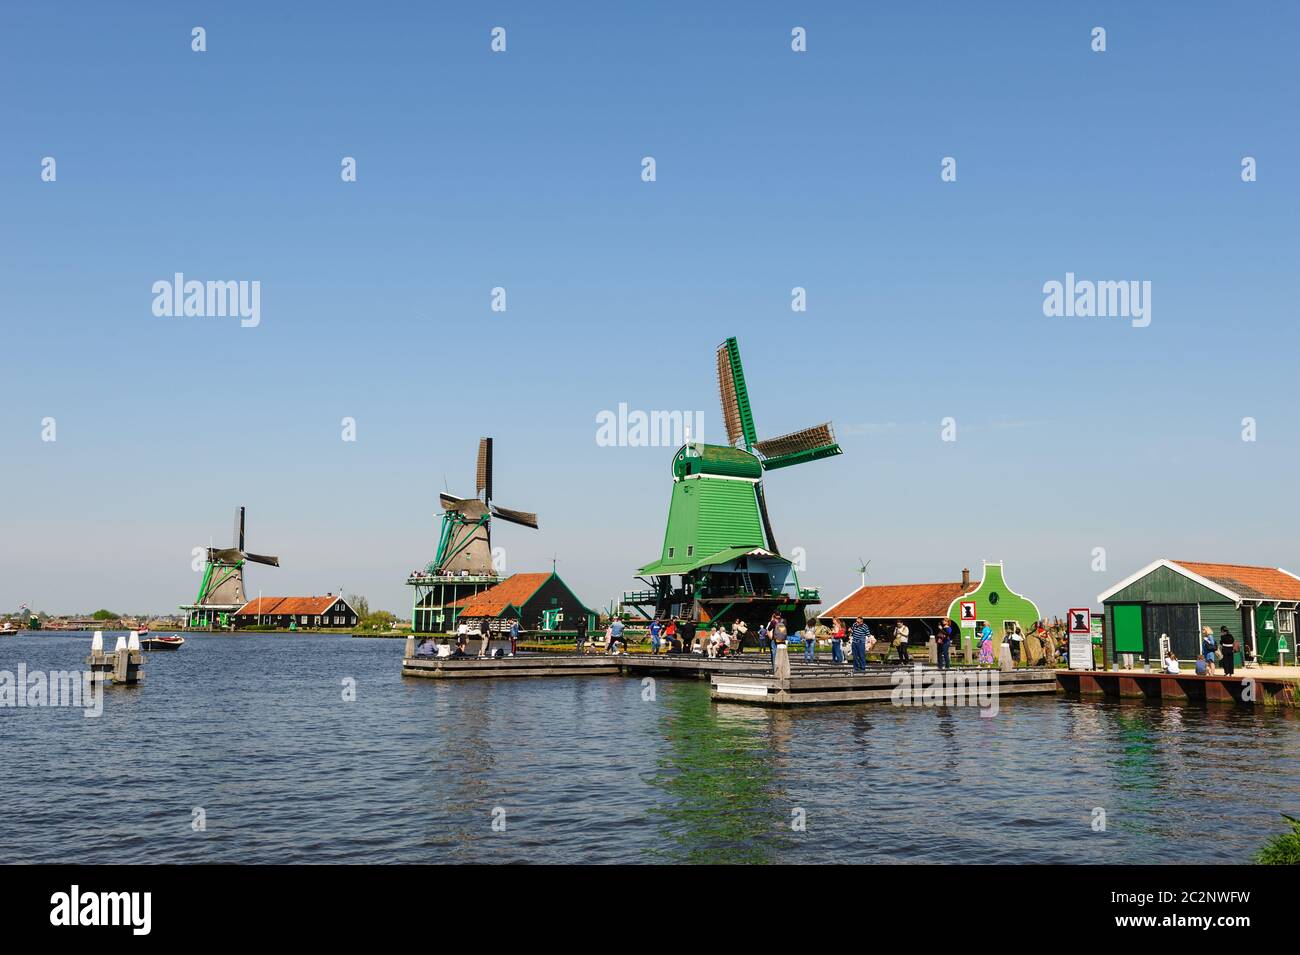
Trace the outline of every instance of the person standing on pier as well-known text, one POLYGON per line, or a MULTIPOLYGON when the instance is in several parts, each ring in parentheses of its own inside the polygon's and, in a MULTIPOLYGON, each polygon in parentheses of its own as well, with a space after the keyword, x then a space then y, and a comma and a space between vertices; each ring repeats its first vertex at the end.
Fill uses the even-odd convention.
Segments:
POLYGON ((658 655, 660 650, 661 643, 660 636, 660 628, 658 618, 652 620, 649 629, 652 651, 652 655, 658 655))
POLYGON ((949 653, 952 643, 958 635, 956 626, 950 618, 944 618, 936 635, 936 645, 938 653, 938 666, 941 671, 950 669, 949 653))
POLYGON ((517 651, 517 643, 519 632, 519 627, 518 620, 516 619, 511 621, 510 634, 510 656, 514 657, 517 651))
POLYGON ((857 617, 850 633, 853 665, 854 671, 866 673, 867 668, 867 639, 870 635, 870 628, 861 617, 857 617))
POLYGON ((587 630, 587 617, 586 613, 579 613, 575 623, 576 641, 576 654, 580 655, 584 653, 584 646, 586 642, 587 630))
POLYGON ((814 627, 806 623, 802 633, 804 645, 804 661, 810 663, 815 662, 816 656, 816 647, 817 637, 814 627))
POLYGON ((894 630, 893 645, 896 650, 899 664, 910 664, 909 645, 910 631, 903 620, 898 620, 894 630))
POLYGON ((489 656, 490 640, 490 625, 487 617, 480 618, 479 630, 482 642, 479 654, 479 659, 485 659, 489 656))
POLYGON ((1214 664, 1216 657, 1217 646, 1211 627, 1204 626, 1201 647, 1205 665, 1206 675, 1215 675, 1214 670, 1214 664))
POLYGON ((835 628, 831 635, 832 662, 836 664, 842 664, 844 661, 844 656, 842 642, 844 635, 844 629, 842 621, 834 621, 835 628))
POLYGON ((1227 626, 1222 626, 1218 643, 1222 653, 1222 662, 1223 675, 1231 677, 1235 672, 1235 638, 1227 626))

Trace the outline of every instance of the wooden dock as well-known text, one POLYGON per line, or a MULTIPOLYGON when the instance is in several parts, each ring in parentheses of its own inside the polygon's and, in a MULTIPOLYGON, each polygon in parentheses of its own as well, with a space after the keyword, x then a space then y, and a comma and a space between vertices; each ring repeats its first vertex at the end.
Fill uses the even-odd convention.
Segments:
POLYGON ((430 678, 497 678, 599 675, 619 675, 619 657, 607 656, 564 656, 556 654, 543 653, 521 655, 501 659, 406 657, 402 662, 402 676, 430 678))
POLYGON ((796 667, 785 677, 769 674, 716 674, 711 677, 712 699, 777 707, 861 703, 892 703, 911 706, 958 705, 988 705, 991 700, 1011 695, 1036 694, 1057 694, 1058 686, 1052 669, 1022 669, 1007 671, 972 668, 959 668, 942 671, 928 665, 921 669, 919 680, 915 667, 872 668, 866 675, 851 671, 819 673, 796 667))
POLYGON ((1193 673, 1176 675, 1167 673, 1136 670, 1102 671, 1078 671, 1058 670, 1055 677, 1062 690, 1069 694, 1155 700, 1229 702, 1247 705, 1296 705, 1297 681, 1283 676, 1255 674, 1248 670, 1232 675, 1198 676, 1193 673))

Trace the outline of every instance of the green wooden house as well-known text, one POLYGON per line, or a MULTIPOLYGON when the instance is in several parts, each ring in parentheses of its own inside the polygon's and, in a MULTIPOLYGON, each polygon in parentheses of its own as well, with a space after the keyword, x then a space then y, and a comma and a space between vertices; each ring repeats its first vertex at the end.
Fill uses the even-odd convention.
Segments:
POLYGON ((1194 661, 1200 653, 1201 627, 1209 626, 1217 636, 1225 625, 1237 639, 1236 665, 1241 665, 1246 653, 1263 664, 1295 661, 1295 611, 1300 599, 1300 578, 1281 568, 1159 559, 1097 596, 1104 609, 1106 658, 1114 662, 1119 654, 1130 654, 1159 664, 1159 637, 1167 634, 1173 651, 1180 661, 1194 661))
MULTIPOLYGON (((984 561, 981 582, 952 600, 946 614, 957 623, 962 623, 962 603, 971 601, 975 603, 975 628, 962 627, 963 644, 987 623, 998 639, 1019 624, 1022 633, 1028 634, 1041 618, 1038 607, 1032 600, 1012 590, 1005 581, 1003 562, 984 561)), ((968 573, 963 571, 964 578, 968 578, 968 573)))

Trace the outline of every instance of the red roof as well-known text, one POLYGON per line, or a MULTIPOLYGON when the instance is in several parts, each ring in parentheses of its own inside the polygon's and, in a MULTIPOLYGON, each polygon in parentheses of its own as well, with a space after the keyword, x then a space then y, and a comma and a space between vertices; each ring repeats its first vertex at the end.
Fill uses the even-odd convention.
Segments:
POLYGON ((1300 600, 1300 579, 1279 569, 1246 565, 1194 562, 1174 560, 1173 563, 1199 576, 1206 578, 1244 598, 1262 599, 1300 600))
POLYGON ((826 611, 818 613, 818 617, 885 619, 937 618, 946 617, 953 600, 975 588, 978 584, 964 585, 959 582, 949 583, 887 585, 862 587, 826 611))
POLYGON ((502 582, 476 594, 462 598, 451 605, 460 608, 460 617, 494 617, 499 615, 509 606, 521 607, 550 577, 550 573, 519 573, 511 576, 502 582))
POLYGON ((262 597, 248 602, 235 613, 238 615, 322 615, 340 599, 340 594, 308 597, 262 597))

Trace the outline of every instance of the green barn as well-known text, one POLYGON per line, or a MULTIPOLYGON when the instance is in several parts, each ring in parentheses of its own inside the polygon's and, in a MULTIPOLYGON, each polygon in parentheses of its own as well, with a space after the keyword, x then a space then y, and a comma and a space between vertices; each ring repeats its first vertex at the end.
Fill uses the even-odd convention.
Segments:
POLYGON ((1300 599, 1300 578, 1281 568, 1159 559, 1097 596, 1104 609, 1106 660, 1115 661, 1120 654, 1131 654, 1159 664, 1159 641, 1162 634, 1168 634, 1173 651, 1180 661, 1195 660, 1200 652, 1201 627, 1209 625, 1217 637, 1222 626, 1227 626, 1237 639, 1236 664, 1240 666, 1246 653, 1261 663, 1284 663, 1287 654, 1295 661, 1295 611, 1300 599))

